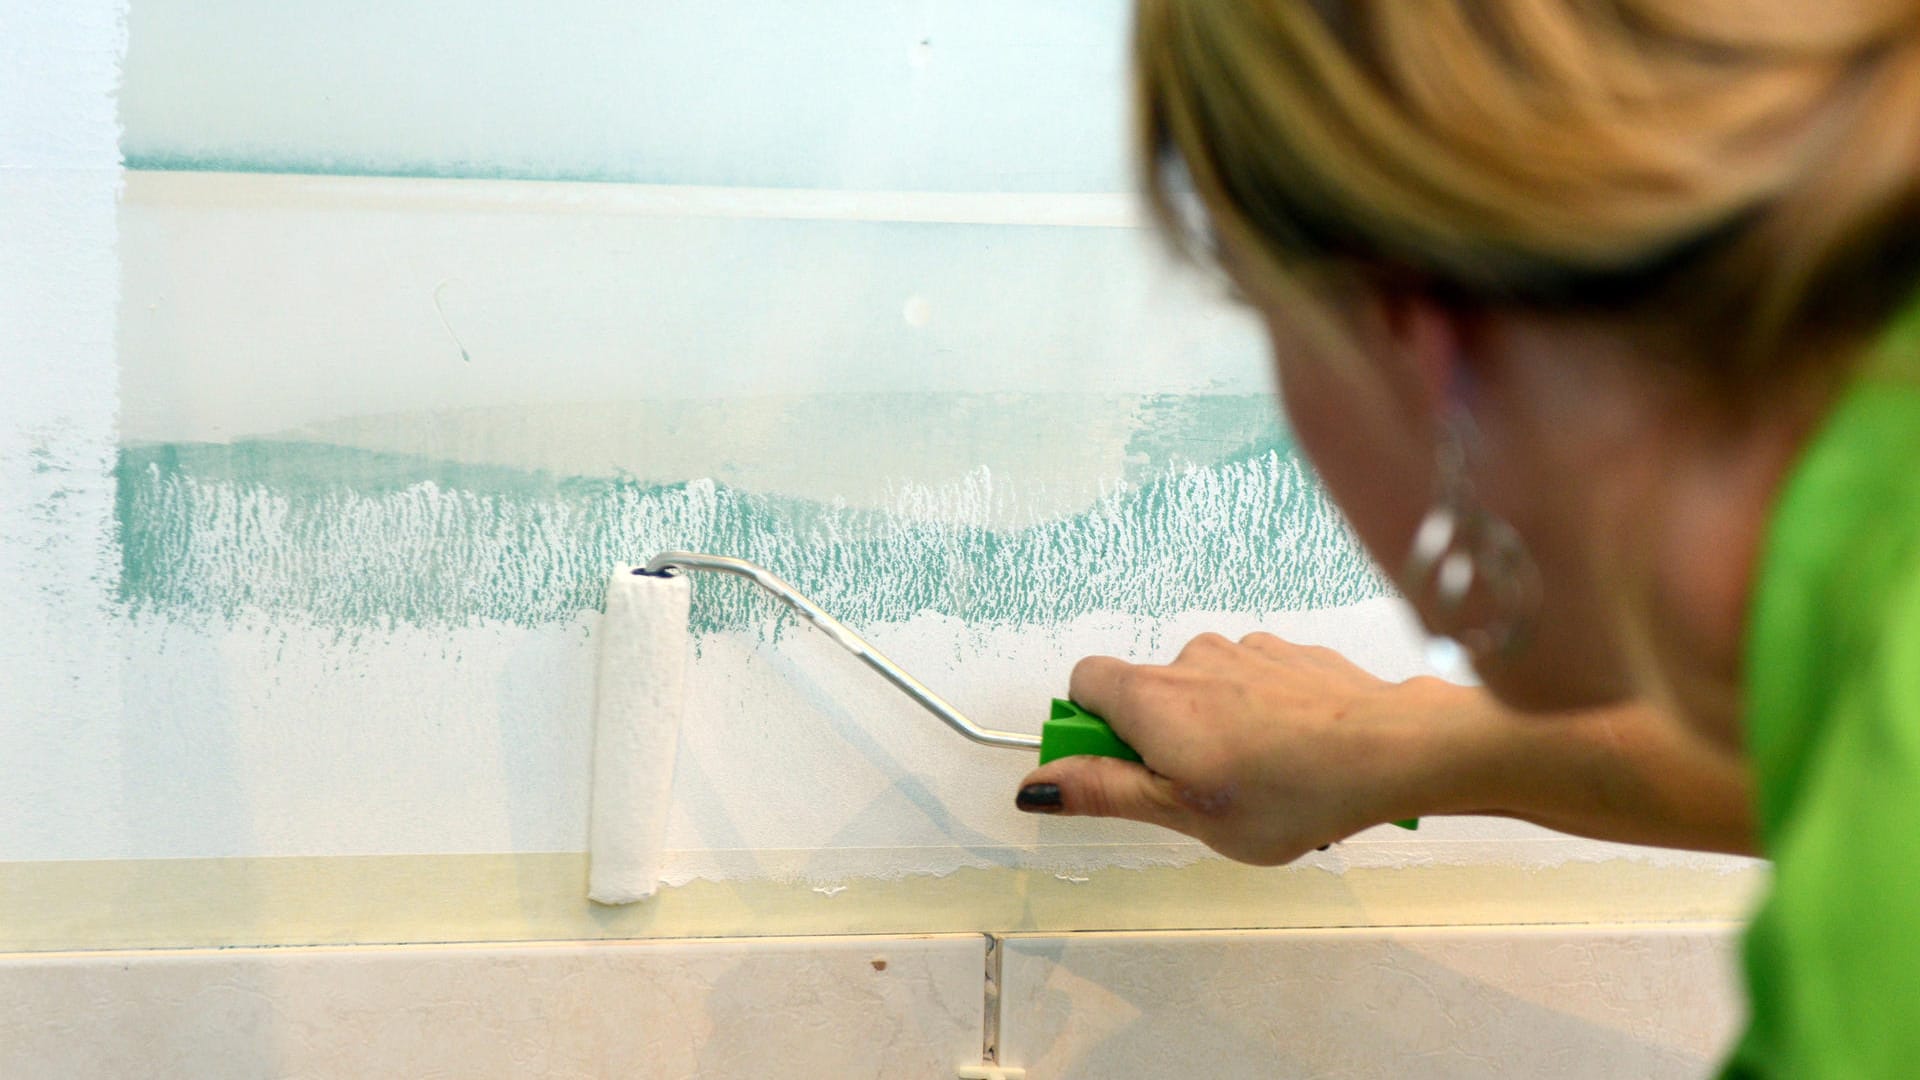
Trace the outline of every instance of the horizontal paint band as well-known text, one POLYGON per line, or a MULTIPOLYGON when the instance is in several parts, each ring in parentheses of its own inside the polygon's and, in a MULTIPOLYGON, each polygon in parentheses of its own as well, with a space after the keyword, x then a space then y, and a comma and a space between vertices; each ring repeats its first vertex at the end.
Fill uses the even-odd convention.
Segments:
POLYGON ((600 907, 585 900, 586 856, 562 853, 77 861, 0 863, 0 952, 235 946, 875 934, 1670 922, 1742 919, 1768 876, 1762 867, 1702 868, 1617 860, 1542 867, 1442 866, 1357 869, 1338 874, 1315 868, 1262 869, 1216 860, 1175 868, 1088 871, 1082 876, 1011 868, 963 869, 948 875, 849 880, 838 887, 772 880, 697 881, 625 908, 600 907))
MULTIPOLYGON (((257 441, 238 444, 173 444, 123 449, 117 471, 123 598, 134 610, 232 619, 251 610, 333 626, 462 625, 485 618, 528 627, 567 621, 599 605, 607 568, 668 549, 720 552, 762 562, 856 625, 903 620, 931 611, 983 625, 1055 625, 1095 612, 1322 610, 1374 599, 1388 591, 1300 459, 1279 449, 1175 473, 1105 496, 1080 513, 1006 530, 981 522, 993 494, 989 478, 924 493, 943 513, 914 516, 906 496, 897 508, 864 511, 811 500, 759 495, 706 481, 651 485, 620 478, 566 477, 316 444, 257 441)), ((701 604, 697 632, 771 625, 775 605, 745 587, 725 587, 701 604)))

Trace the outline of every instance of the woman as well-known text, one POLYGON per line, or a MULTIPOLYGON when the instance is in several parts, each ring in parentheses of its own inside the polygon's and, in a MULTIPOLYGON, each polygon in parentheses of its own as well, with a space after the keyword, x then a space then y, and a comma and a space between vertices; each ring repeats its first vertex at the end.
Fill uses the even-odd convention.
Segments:
POLYGON ((1492 697, 1425 680, 1382 685, 1331 654, 1264 638, 1199 638, 1166 668, 1091 657, 1074 671, 1072 692, 1143 753, 1146 765, 1069 758, 1031 774, 1017 801, 1028 810, 1130 817, 1188 832, 1235 859, 1274 864, 1379 821, 1424 814, 1494 811, 1606 838, 1767 853, 1778 865, 1773 891, 1747 940, 1752 1022, 1729 1076, 1908 1076, 1920 1050, 1920 332, 1893 329, 1920 287, 1920 1, 1903 0, 1139 0, 1135 41, 1145 186, 1167 232, 1217 261, 1267 321, 1286 409, 1301 444, 1374 557, 1392 569, 1428 627, 1465 645, 1492 697))

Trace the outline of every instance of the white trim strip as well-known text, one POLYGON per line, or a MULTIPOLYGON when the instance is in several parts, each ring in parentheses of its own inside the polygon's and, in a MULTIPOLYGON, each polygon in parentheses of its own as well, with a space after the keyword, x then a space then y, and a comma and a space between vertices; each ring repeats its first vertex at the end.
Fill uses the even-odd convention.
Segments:
POLYGON ((310 205, 363 209, 489 211, 608 214, 629 216, 887 222, 1088 228, 1142 228, 1148 221, 1138 198, 1130 193, 1004 193, 843 190, 646 185, 616 183, 147 171, 127 172, 126 201, 152 205, 224 207, 310 205))

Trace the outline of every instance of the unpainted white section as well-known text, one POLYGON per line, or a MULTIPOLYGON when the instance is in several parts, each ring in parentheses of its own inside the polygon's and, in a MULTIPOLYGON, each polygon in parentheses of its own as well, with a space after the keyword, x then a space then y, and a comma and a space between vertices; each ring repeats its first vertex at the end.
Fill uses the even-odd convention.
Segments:
POLYGON ((0 836, 41 813, 11 781, 29 770, 38 785, 90 787, 97 805, 88 812, 112 814, 119 800, 112 782, 124 767, 116 737, 120 660, 118 633, 106 616, 118 569, 113 533, 116 378, 114 340, 118 290, 114 207, 120 180, 114 109, 124 5, 113 0, 11 0, 0 7, 0 764, 9 781, 0 803, 0 836))
MULTIPOLYGON (((835 196, 835 214, 803 198, 735 214, 723 191, 689 208, 685 193, 610 185, 146 173, 129 173, 120 226, 124 274, 122 435, 128 442, 209 441, 291 433, 344 420, 506 406, 842 393, 1263 393, 1271 382, 1258 325, 1203 275, 1171 262, 1152 233, 1138 228, 1078 227, 1074 200, 1059 209, 1067 225, 906 220, 884 196, 864 215, 859 194, 835 196)), ((1061 440, 1075 435, 1073 417, 1060 417, 1061 440)))
MULTIPOLYGON (((587 838, 595 650, 591 621, 547 627, 396 628, 364 636, 296 625, 211 627, 143 618, 130 623, 123 726, 65 733, 74 758, 123 754, 139 769, 53 778, 23 769, 12 779, 11 828, 0 836, 0 860, 585 851, 587 838)), ((798 879, 833 885, 864 877, 947 873, 963 867, 1021 866, 1071 874, 1097 868, 1178 865, 1211 856, 1198 843, 1133 822, 1021 815, 1011 801, 1033 755, 975 745, 956 735, 816 631, 789 624, 776 635, 725 633, 704 637, 690 667, 662 863, 664 881, 798 879)), ((1237 635, 1260 629, 1341 649, 1386 678, 1422 673, 1420 639, 1403 607, 1385 600, 1353 607, 1272 617, 1196 613, 1163 620, 1092 615, 1061 627, 991 629, 933 616, 860 630, 877 646, 985 726, 1035 732, 1079 657, 1098 652, 1163 662, 1202 629, 1237 635)), ((1750 861, 1595 843, 1501 818, 1429 819, 1415 835, 1384 826, 1307 860, 1304 868, 1482 864, 1536 866, 1622 857, 1730 871, 1750 861)))
POLYGON ((138 163, 270 170, 633 180, 656 183, 960 191, 1124 191, 1128 9, 1125 0, 836 0, 832 3, 769 4, 759 0, 471 0, 454 8, 425 0, 334 7, 227 0, 137 0, 132 9, 125 112, 128 156, 138 163))

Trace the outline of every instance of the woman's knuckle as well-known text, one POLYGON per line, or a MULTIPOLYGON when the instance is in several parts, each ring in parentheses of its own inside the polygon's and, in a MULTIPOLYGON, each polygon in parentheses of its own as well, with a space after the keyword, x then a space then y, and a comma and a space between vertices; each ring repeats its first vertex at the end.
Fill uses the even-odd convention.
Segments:
POLYGON ((1201 633, 1189 640, 1179 653, 1175 663, 1189 662, 1216 652, 1227 643, 1226 639, 1217 633, 1201 633))
POLYGON ((1105 658, 1097 656, 1087 656, 1076 662, 1071 670, 1070 677, 1076 679, 1083 679, 1095 673, 1105 663, 1105 658))

